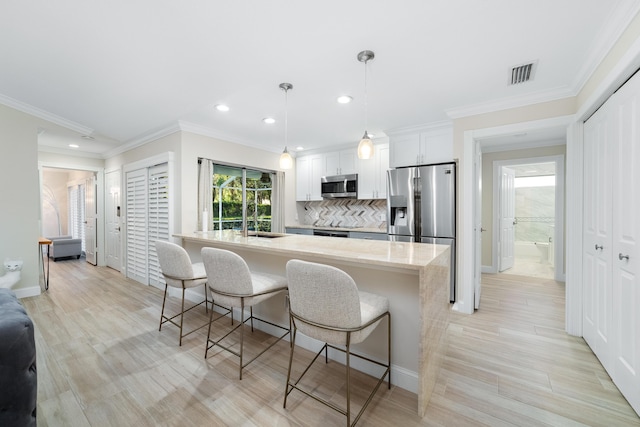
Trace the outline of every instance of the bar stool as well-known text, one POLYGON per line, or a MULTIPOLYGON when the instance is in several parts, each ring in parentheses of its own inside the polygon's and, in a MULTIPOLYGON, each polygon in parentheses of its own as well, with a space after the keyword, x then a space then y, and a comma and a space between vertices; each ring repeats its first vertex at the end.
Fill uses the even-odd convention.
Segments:
POLYGON ((211 324, 223 316, 213 319, 213 309, 210 318, 205 355, 206 360, 209 349, 217 345, 240 358, 238 379, 242 380, 242 370, 287 335, 290 333, 289 329, 257 317, 253 316, 253 306, 274 296, 279 293, 287 290, 287 281, 285 277, 266 273, 251 272, 244 259, 235 253, 227 250, 204 247, 201 252, 205 270, 209 279, 208 286, 212 296, 212 300, 227 306, 240 308, 240 323, 220 338, 216 340, 211 339, 211 324), (253 323, 254 319, 286 331, 247 363, 243 363, 244 351, 244 324, 249 321, 253 333, 253 323), (239 328, 240 330, 240 348, 239 352, 220 342, 239 328), (244 307, 250 307, 250 316, 244 319, 244 307))
POLYGON ((179 345, 181 346, 183 338, 207 325, 206 323, 187 333, 183 334, 183 327, 184 313, 204 303, 205 303, 205 311, 208 312, 207 303, 207 295, 206 286, 207 278, 203 263, 192 263, 188 254, 184 248, 176 244, 166 241, 156 240, 155 245, 161 271, 166 283, 160 320, 159 331, 161 330, 163 324, 168 322, 178 327, 180 331, 179 345), (182 289, 181 311, 173 316, 169 317, 164 315, 168 286, 182 289), (205 285, 205 299, 185 310, 185 289, 192 288, 205 285), (180 320, 179 324, 173 320, 180 315, 180 320))
POLYGON ((371 401, 386 376, 388 376, 388 387, 391 387, 390 375, 391 357, 391 322, 387 298, 373 294, 359 291, 354 281, 346 272, 331 266, 298 260, 291 260, 286 264, 287 277, 289 285, 290 317, 292 325, 292 341, 283 408, 286 408, 287 398, 294 388, 346 416, 347 426, 355 425, 371 401), (298 384, 324 350, 326 363, 328 360, 328 347, 345 353, 346 361, 346 409, 313 394, 310 388, 302 387, 298 384), (386 368, 352 423, 351 422, 351 406, 350 359, 351 355, 386 368), (387 363, 382 363, 351 351, 351 345, 362 342, 369 336, 384 317, 387 317, 388 332, 387 339, 387 363), (299 330, 305 335, 325 343, 310 363, 296 380, 292 380, 291 375, 296 335, 299 330))

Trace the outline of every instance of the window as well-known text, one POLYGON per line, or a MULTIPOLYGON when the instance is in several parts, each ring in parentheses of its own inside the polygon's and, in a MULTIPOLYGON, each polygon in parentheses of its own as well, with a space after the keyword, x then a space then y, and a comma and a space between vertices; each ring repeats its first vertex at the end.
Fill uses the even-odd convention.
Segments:
POLYGON ((554 233, 553 229, 555 220, 555 175, 545 175, 543 176, 516 176, 514 182, 516 203, 515 208, 516 219, 518 224, 515 230, 515 240, 519 242, 549 242, 554 233))
POLYGON ((242 229, 243 218, 246 217, 248 230, 272 231, 272 174, 268 172, 215 164, 213 170, 213 180, 212 217, 214 230, 227 229, 242 229), (243 199, 246 199, 246 212, 243 212, 243 199), (243 169, 246 177, 245 185, 243 185, 243 169))

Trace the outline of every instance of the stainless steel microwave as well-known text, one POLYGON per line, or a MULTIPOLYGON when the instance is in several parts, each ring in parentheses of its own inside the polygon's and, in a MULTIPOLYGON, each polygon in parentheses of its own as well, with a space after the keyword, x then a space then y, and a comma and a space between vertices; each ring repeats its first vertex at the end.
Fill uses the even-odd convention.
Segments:
POLYGON ((358 188, 357 179, 357 174, 348 174, 346 175, 325 176, 321 178, 321 194, 324 199, 353 198, 357 198, 357 186, 358 188))

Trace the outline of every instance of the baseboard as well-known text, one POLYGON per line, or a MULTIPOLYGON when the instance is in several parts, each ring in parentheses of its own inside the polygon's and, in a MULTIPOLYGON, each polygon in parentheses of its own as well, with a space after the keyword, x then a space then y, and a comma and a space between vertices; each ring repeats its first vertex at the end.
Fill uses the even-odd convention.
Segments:
POLYGON ((481 273, 487 273, 494 274, 496 273, 496 269, 492 265, 486 266, 487 265, 482 265, 481 268, 481 273))
POLYGON ((13 289, 13 291, 16 295, 16 297, 20 299, 39 295, 42 293, 40 286, 30 286, 32 287, 13 289))

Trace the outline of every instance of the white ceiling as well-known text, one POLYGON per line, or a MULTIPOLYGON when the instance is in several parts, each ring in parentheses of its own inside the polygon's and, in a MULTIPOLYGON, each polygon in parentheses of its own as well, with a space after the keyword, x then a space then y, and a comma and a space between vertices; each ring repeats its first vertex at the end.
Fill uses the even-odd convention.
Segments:
POLYGON ((35 0, 0 2, 0 102, 64 125, 70 132, 41 129, 40 148, 58 152, 74 141, 87 154, 103 158, 179 127, 276 152, 284 146, 284 93, 277 85, 288 81, 295 87, 289 93, 289 146, 303 145, 307 150, 358 142, 364 131, 364 65, 355 58, 364 49, 374 50, 376 58, 368 64, 368 131, 380 137, 393 130, 439 122, 472 112, 492 110, 575 95, 638 10, 639 0, 396 0, 330 0, 319 2, 287 0, 198 1, 140 0, 133 2, 89 2, 85 0, 35 0), (510 67, 537 60, 537 68, 533 81, 508 87, 510 67), (350 94, 355 100, 346 106, 336 103, 337 95, 350 94), (232 110, 222 114, 212 107, 222 102, 232 110), (277 119, 276 125, 265 125, 261 120, 269 115, 277 119), (79 134, 91 135, 95 140, 80 139, 79 134))

